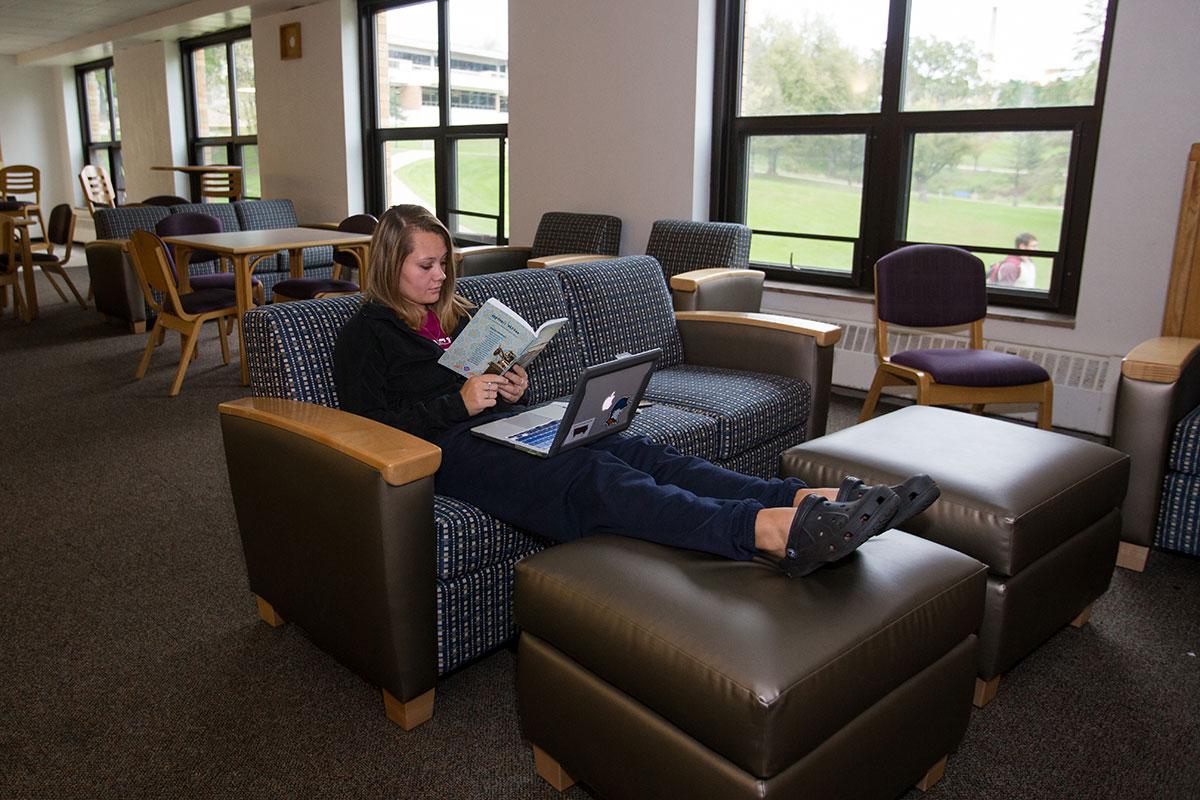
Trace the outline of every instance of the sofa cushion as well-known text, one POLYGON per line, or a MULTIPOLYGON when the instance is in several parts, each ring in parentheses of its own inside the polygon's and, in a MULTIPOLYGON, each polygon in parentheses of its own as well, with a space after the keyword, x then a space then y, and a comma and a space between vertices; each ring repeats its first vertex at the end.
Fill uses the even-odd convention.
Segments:
POLYGON ((186 213, 196 213, 211 216, 219 220, 223 232, 239 231, 244 229, 240 223, 240 221, 231 204, 227 203, 189 203, 171 206, 169 211, 173 214, 186 213))
POLYGON ((243 333, 253 394, 257 396, 285 398, 337 408, 338 404, 333 376, 333 351, 339 330, 357 311, 361 303, 361 295, 348 295, 302 302, 273 304, 252 309, 245 314, 243 333))
POLYGON ((661 403, 654 403, 639 410, 626 430, 616 435, 625 438, 645 436, 655 443, 671 445, 682 453, 711 461, 716 459, 718 436, 718 424, 713 418, 661 403))
POLYGON ((657 365, 658 370, 683 362, 683 348, 676 324, 670 296, 657 261, 645 256, 630 256, 622 258, 556 268, 551 270, 561 277, 571 317, 582 340, 585 360, 590 365, 608 361, 623 353, 635 353, 658 347, 664 351, 657 365))
MULTIPOLYGON (((456 289, 478 307, 494 296, 519 314, 536 329, 546 320, 571 316, 558 276, 551 272, 542 270, 523 270, 512 272, 466 277, 457 281, 456 289)), ((530 386, 525 400, 530 404, 543 402, 571 394, 585 366, 583 350, 572 321, 562 328, 547 347, 529 367, 530 386)))
POLYGON ((1200 406, 1181 419, 1176 426, 1168 458, 1168 470, 1193 475, 1200 475, 1200 406))
POLYGON ((171 212, 166 208, 155 206, 134 206, 114 208, 97 208, 93 216, 97 239, 128 239, 134 230, 153 232, 157 223, 168 216, 171 212))
POLYGON ((783 376, 685 364, 657 371, 652 375, 646 397, 653 401, 666 403, 715 418, 718 424, 717 459, 725 460, 790 430, 804 427, 807 423, 811 398, 811 388, 806 382, 783 376))
POLYGON ((239 201, 229 204, 237 217, 240 230, 263 230, 296 227, 298 222, 291 199, 239 201))
POLYGON ((524 532, 487 514, 469 503, 448 496, 434 495, 434 515, 437 545, 437 574, 439 578, 448 579, 477 570, 481 567, 542 549, 548 544, 539 537, 524 532))

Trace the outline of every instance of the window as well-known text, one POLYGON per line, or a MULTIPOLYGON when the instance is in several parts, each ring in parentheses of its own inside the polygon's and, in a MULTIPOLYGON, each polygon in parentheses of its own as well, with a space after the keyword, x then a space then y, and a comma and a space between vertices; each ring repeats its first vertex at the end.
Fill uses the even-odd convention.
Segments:
POLYGON ((1072 313, 1077 300, 1115 0, 1004 0, 965 4, 955 0, 719 0, 718 65, 714 154, 713 218, 743 221, 753 229, 751 260, 775 279, 870 289, 873 263, 884 254, 910 243, 941 243, 964 247, 980 257, 988 270, 989 302, 1072 313))
POLYGON ((193 165, 225 164, 242 166, 243 197, 258 198, 262 195, 257 142, 257 119, 253 48, 248 27, 218 33, 181 42, 188 99, 189 159, 193 165))
POLYGON ((84 162, 103 168, 112 182, 119 204, 125 201, 125 185, 120 140, 121 136, 113 62, 111 58, 76 66, 76 85, 79 105, 84 162))
POLYGON ((502 243, 508 241, 507 114, 508 77, 507 2, 494 0, 360 0, 364 66, 372 75, 364 81, 364 118, 367 128, 366 174, 369 208, 377 214, 398 203, 417 203, 433 210, 460 243, 502 243))

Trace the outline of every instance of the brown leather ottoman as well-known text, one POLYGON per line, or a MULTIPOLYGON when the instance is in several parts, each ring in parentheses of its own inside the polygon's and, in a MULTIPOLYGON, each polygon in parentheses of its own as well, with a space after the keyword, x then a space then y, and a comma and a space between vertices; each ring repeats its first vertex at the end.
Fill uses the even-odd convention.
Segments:
POLYGON ((521 631, 517 675, 519 713, 540 774, 560 790, 581 780, 605 798, 749 798, 802 797, 893 798, 912 785, 932 785, 963 735, 969 716, 986 569, 973 558, 898 531, 890 531, 871 540, 847 559, 804 578, 788 579, 767 563, 731 561, 616 536, 591 537, 549 549, 524 560, 517 568, 515 614, 521 631))
POLYGON ((1048 431, 946 409, 913 405, 789 449, 781 458, 781 475, 796 476, 815 486, 835 485, 848 473, 871 483, 892 483, 912 473, 928 473, 941 485, 942 496, 927 512, 905 524, 905 530, 972 556, 989 566, 986 610, 979 636, 979 673, 975 701, 981 707, 995 695, 1002 674, 1068 622, 1079 627, 1087 621, 1093 601, 1106 591, 1114 569, 1120 532, 1120 509, 1129 476, 1129 457, 1114 449, 1048 431))

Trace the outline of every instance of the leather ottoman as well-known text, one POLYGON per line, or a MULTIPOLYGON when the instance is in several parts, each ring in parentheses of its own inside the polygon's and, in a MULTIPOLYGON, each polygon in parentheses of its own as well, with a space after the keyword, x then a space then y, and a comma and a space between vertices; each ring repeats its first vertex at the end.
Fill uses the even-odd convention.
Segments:
POLYGON ((579 779, 605 798, 749 798, 802 797, 893 798, 915 783, 923 788, 940 778, 947 754, 957 746, 968 722, 975 669, 976 630, 981 619, 986 569, 976 560, 905 533, 891 531, 874 538, 849 557, 803 578, 790 579, 763 562, 736 562, 616 536, 595 536, 552 548, 523 560, 517 568, 515 610, 520 632, 517 676, 519 713, 540 774, 561 790, 579 779))
POLYGON ((1129 478, 1129 456, 1114 449, 1048 431, 946 409, 910 406, 789 449, 781 457, 781 474, 798 477, 815 486, 836 485, 845 474, 854 475, 870 483, 892 483, 913 473, 928 473, 940 484, 942 496, 929 510, 905 524, 906 531, 970 555, 989 566, 985 619, 979 634, 976 705, 983 706, 995 696, 1001 675, 1068 622, 1080 627, 1087 620, 1093 601, 1107 590, 1116 560, 1120 531, 1120 508, 1129 478))

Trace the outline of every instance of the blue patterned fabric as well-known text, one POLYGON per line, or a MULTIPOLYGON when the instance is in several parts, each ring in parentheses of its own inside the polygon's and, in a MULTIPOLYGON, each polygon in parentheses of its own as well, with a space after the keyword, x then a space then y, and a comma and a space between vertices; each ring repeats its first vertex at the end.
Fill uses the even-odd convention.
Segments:
POLYGON ((360 294, 308 301, 269 305, 252 309, 245 314, 243 332, 252 389, 255 396, 284 398, 338 408, 333 376, 333 350, 338 332, 362 304, 360 294))
POLYGON ((517 633, 512 613, 515 566, 523 558, 542 548, 517 555, 502 562, 449 580, 437 579, 437 630, 438 674, 444 674, 500 646, 517 633))
POLYGON ((659 220, 654 222, 646 248, 646 255, 653 257, 661 264, 664 275, 669 278, 680 273, 704 268, 748 269, 751 229, 743 224, 719 222, 702 222, 686 220, 659 220))
POLYGON ((718 423, 711 417, 660 403, 656 403, 639 410, 629 427, 617 435, 623 438, 646 436, 655 443, 671 445, 682 453, 712 461, 716 459, 718 435, 718 423))
POLYGON ((811 398, 811 388, 807 382, 783 376, 710 367, 681 365, 653 372, 646 396, 653 401, 662 402, 712 417, 718 422, 717 460, 726 460, 790 430, 807 424, 811 398))
POLYGON ((1192 555, 1200 555, 1200 476, 1178 472, 1169 472, 1165 478, 1159 513, 1159 518, 1155 541, 1155 546, 1192 555))
POLYGON ((573 321, 583 343, 585 362, 591 365, 611 360, 621 353, 636 353, 657 347, 664 350, 656 369, 677 365, 683 361, 683 351, 670 297, 658 262, 646 256, 631 256, 616 259, 549 269, 561 277, 573 321))
MULTIPOLYGON (((456 283, 457 291, 477 306, 495 296, 525 319, 535 329, 547 320, 562 317, 571 317, 559 278, 553 272, 541 270, 524 270, 516 272, 498 273, 461 278, 456 283)), ((572 322, 568 322, 555 336, 553 340, 529 367, 530 385, 526 400, 530 404, 545 402, 572 393, 579 376, 585 367, 583 349, 572 322)))
POLYGON ((762 443, 753 448, 726 460, 715 460, 718 465, 740 473, 763 478, 779 477, 779 464, 781 454, 792 446, 804 442, 807 438, 805 426, 793 429, 770 441, 762 443))
POLYGON ((618 255, 622 222, 616 216, 568 212, 546 212, 541 218, 531 248, 530 258, 541 258, 546 256, 568 254, 583 254, 618 255))
POLYGON ((227 232, 244 230, 239 219, 231 205, 227 203, 188 203, 170 207, 171 214, 188 213, 204 214, 220 220, 222 231, 227 232))
POLYGON ((166 208, 155 206, 132 206, 134 207, 104 208, 97 208, 93 216, 97 239, 128 239, 134 230, 153 232, 157 223, 168 216, 171 212, 166 208))
POLYGON ((290 199, 239 201, 229 204, 238 221, 237 230, 263 230, 296 227, 298 223, 293 204, 290 199))
POLYGON ((1177 424, 1168 457, 1168 470, 1196 475, 1200 473, 1200 406, 1187 415, 1177 424))
POLYGON ((437 557, 437 577, 447 580, 511 558, 540 550, 548 544, 540 538, 517 529, 488 515, 474 506, 452 497, 436 495, 434 499, 434 515, 438 546, 437 557))

